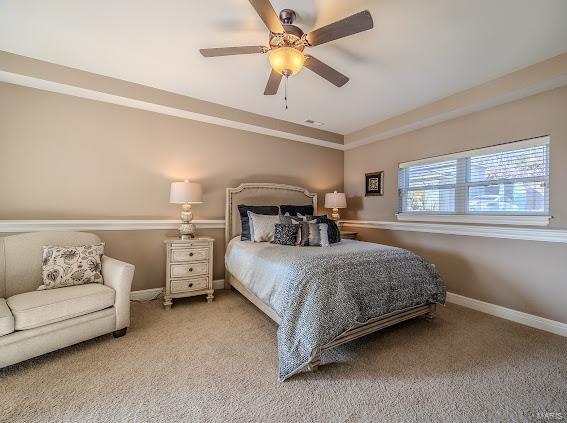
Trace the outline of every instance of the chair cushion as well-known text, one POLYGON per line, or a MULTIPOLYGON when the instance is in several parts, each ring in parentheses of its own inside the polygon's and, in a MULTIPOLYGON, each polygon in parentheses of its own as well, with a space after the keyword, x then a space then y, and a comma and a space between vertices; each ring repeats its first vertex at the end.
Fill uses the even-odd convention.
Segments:
POLYGON ((8 334, 14 331, 14 318, 9 308, 6 303, 6 301, 4 298, 0 298, 0 336, 8 334))
POLYGON ((15 319, 15 330, 26 330, 83 315, 113 306, 115 298, 115 291, 110 287, 100 284, 87 284, 49 290, 33 291, 15 295, 7 299, 7 303, 10 308, 15 319))

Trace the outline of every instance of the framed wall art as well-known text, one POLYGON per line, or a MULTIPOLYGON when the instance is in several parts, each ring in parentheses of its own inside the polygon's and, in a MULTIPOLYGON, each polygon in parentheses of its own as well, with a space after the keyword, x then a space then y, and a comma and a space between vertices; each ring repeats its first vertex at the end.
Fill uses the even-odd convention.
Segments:
POLYGON ((365 173, 365 196, 383 196, 383 177, 384 171, 378 171, 380 172, 365 173))

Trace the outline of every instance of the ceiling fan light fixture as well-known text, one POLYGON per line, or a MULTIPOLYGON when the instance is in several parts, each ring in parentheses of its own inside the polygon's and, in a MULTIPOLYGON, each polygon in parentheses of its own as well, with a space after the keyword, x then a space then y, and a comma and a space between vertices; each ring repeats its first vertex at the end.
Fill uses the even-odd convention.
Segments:
POLYGON ((269 61, 273 70, 284 76, 290 76, 299 73, 304 66, 305 58, 304 54, 298 49, 291 47, 280 47, 271 51, 269 55, 269 61))

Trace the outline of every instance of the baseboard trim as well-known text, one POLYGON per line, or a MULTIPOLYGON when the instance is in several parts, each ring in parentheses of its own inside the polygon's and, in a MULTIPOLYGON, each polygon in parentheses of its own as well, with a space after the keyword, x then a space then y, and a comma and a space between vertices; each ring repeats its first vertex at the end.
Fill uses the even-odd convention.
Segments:
MULTIPOLYGON (((162 295, 163 295, 163 288, 152 288, 150 289, 131 291, 130 296, 130 301, 148 301, 156 299, 162 295)), ((224 289, 224 279, 213 280, 213 290, 219 290, 224 289)))
POLYGON ((224 289, 224 279, 216 279, 218 280, 213 280, 213 289, 215 290, 219 290, 224 289))
POLYGON ((512 321, 528 326, 556 334, 562 336, 567 337, 567 324, 511 309, 490 303, 485 302, 453 293, 447 292, 447 302, 470 308, 488 314, 512 321))
POLYGON ((135 291, 131 291, 130 296, 130 301, 147 301, 152 300, 157 298, 163 294, 163 288, 153 288, 151 289, 139 290, 135 291))
MULTIPOLYGON (((340 150, 344 150, 344 135, 332 133, 337 142, 327 140, 329 131, 319 130, 318 136, 312 132, 314 128, 309 128, 310 137, 304 129, 305 125, 296 125, 296 127, 285 130, 276 129, 272 122, 264 126, 231 118, 236 115, 233 111, 223 113, 226 117, 215 116, 188 110, 184 107, 172 107, 154 102, 146 101, 81 87, 73 85, 0 70, 0 81, 27 87, 113 104, 157 113, 246 131, 274 137, 340 150), (303 136, 300 131, 307 134, 303 136)), ((160 91, 159 97, 168 96, 179 104, 180 100, 194 102, 195 99, 177 94, 160 91)), ((154 90, 150 87, 143 86, 145 90, 154 90)), ((218 104, 208 103, 214 107, 219 108, 218 104)), ((119 81, 122 85, 125 81, 119 81)), ((43 61, 43 65, 48 64, 43 61)))

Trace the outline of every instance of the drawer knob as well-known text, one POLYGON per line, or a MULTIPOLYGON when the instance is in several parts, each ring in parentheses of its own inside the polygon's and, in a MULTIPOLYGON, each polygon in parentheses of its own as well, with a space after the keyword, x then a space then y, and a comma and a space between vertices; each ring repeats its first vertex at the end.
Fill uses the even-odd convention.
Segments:
POLYGON ((188 287, 193 287, 193 283, 189 283, 188 287))
POLYGON ((190 252, 189 255, 191 257, 195 254, 192 252, 190 252))
POLYGON ((187 270, 190 272, 194 271, 193 270, 193 268, 191 267, 187 270))

